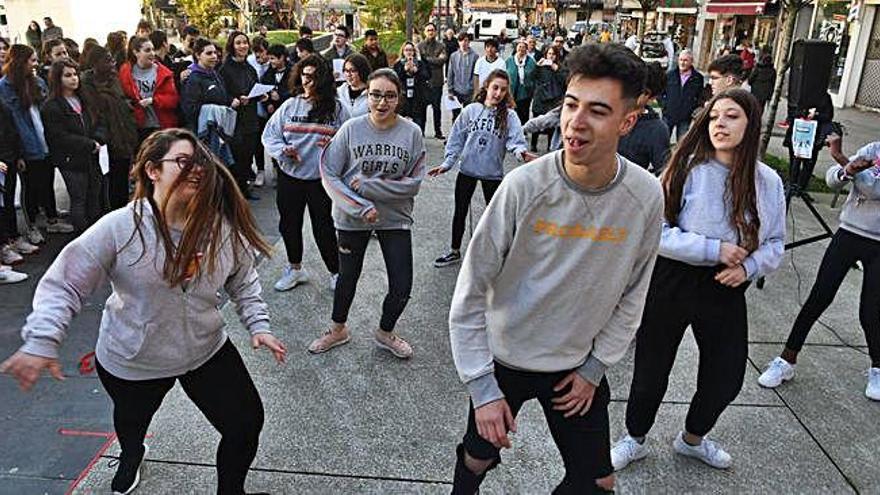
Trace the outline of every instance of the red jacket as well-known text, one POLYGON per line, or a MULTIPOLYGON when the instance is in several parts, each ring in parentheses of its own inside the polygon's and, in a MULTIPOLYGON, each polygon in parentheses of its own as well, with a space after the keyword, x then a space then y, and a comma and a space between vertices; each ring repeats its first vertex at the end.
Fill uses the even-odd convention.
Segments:
MULTIPOLYGON (((177 108, 179 101, 179 96, 174 83, 174 77, 172 71, 161 64, 156 63, 157 68, 156 85, 153 95, 153 107, 157 115, 161 129, 178 127, 178 119, 177 108)), ((136 81, 132 78, 130 62, 126 62, 119 67, 119 77, 124 93, 131 100, 138 128, 143 128, 145 119, 145 112, 138 102, 142 99, 136 81)))

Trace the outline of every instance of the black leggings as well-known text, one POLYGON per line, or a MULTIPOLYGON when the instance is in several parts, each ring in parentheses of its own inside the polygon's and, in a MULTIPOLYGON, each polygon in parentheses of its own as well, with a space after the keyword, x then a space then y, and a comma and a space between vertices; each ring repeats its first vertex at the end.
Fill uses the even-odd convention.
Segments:
POLYGON ((857 261, 861 261, 864 269, 859 305, 859 319, 864 332, 873 367, 880 367, 880 241, 870 239, 843 229, 838 229, 824 255, 815 281, 808 298, 798 315, 786 343, 786 348, 797 352, 801 350, 810 330, 816 321, 831 303, 849 270, 857 261))
POLYGON ((470 206, 471 200, 475 190, 478 181, 481 183, 484 199, 487 205, 490 202, 495 192, 501 184, 501 180, 478 179, 460 172, 457 176, 454 195, 454 204, 455 202, 452 230, 452 237, 451 248, 455 250, 460 249, 465 227, 466 219, 470 206))
POLYGON ((331 213, 331 201, 319 180, 302 180, 293 178, 282 172, 278 173, 278 188, 276 196, 276 203, 279 213, 279 229, 285 244, 289 264, 301 264, 303 253, 303 239, 302 232, 305 210, 308 205, 313 234, 322 258, 329 272, 335 274, 339 272, 339 263, 336 234, 331 213))
POLYGON ((254 161, 257 154, 262 152, 261 141, 261 137, 259 133, 251 133, 238 136, 231 140, 230 146, 233 156, 234 163, 231 170, 241 191, 246 191, 248 187, 248 182, 254 178, 254 174, 251 165, 254 161))
POLYGON ((22 205, 28 225, 33 225, 40 208, 43 208, 47 218, 52 219, 58 218, 54 188, 55 168, 47 158, 43 160, 26 160, 26 169, 21 175, 22 189, 21 199, 22 205))
POLYGON ((688 324, 692 327, 699 351, 697 389, 691 401, 685 425, 686 432, 703 437, 711 430, 724 410, 737 396, 742 386, 746 367, 748 330, 745 294, 747 283, 735 288, 726 287, 715 281, 714 277, 720 268, 694 266, 662 257, 658 257, 651 281, 641 325, 637 331, 634 372, 626 414, 626 424, 629 434, 634 437, 644 437, 650 431, 667 388, 669 376, 681 341, 688 324))
POLYGON ((16 165, 11 163, 5 176, 5 180, 3 198, 3 205, 0 209, 0 247, 7 242, 15 239, 19 237, 17 225, 17 216, 15 206, 15 193, 18 174, 16 171, 16 165))
MULTIPOLYGON (((375 230, 382 252, 388 277, 389 289, 384 299, 379 328, 387 332, 392 332, 410 297, 413 280, 413 266, 411 232, 407 230, 375 230)), ((340 264, 339 277, 334 295, 332 319, 335 323, 345 323, 356 291, 357 283, 361 274, 365 255, 372 231, 349 231, 339 230, 339 258, 340 264)))
POLYGON ((217 450, 218 494, 242 495, 248 470, 256 454, 264 418, 263 406, 257 390, 237 350, 228 339, 223 347, 203 365, 181 376, 158 379, 137 381, 125 380, 112 375, 96 362, 97 371, 103 386, 110 396, 114 404, 113 415, 114 426, 124 457, 127 452, 139 452, 151 420, 167 393, 178 379, 184 391, 222 436, 217 450))

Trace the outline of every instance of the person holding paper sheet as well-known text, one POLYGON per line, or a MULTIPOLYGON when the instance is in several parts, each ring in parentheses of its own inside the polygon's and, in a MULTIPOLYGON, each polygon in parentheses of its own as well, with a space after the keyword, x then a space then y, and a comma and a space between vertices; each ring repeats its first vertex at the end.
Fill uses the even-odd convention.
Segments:
POLYGON ((226 58, 218 72, 223 81, 229 95, 237 98, 240 103, 236 109, 237 117, 234 136, 230 144, 234 161, 232 171, 238 185, 245 197, 250 200, 260 199, 250 189, 249 182, 256 178, 251 166, 257 154, 261 131, 261 126, 257 111, 257 103, 261 98, 248 99, 249 92, 259 80, 257 72, 246 60, 251 50, 249 38, 244 32, 235 31, 229 37, 225 48, 226 58))
MULTIPOLYGON (((480 56, 470 48, 470 34, 463 32, 458 35, 458 50, 451 55, 447 73, 447 80, 448 98, 457 99, 462 107, 466 106, 471 103, 474 91, 474 68, 480 56)), ((461 108, 452 110, 452 121, 456 120, 461 112, 461 108)))
POLYGON ((77 233, 81 233, 95 222, 102 215, 102 178, 97 159, 97 154, 102 145, 98 135, 94 110, 81 95, 78 65, 70 60, 62 60, 52 64, 49 73, 49 99, 42 107, 41 114, 45 129, 45 136, 50 155, 62 174, 70 197, 70 218, 77 233))

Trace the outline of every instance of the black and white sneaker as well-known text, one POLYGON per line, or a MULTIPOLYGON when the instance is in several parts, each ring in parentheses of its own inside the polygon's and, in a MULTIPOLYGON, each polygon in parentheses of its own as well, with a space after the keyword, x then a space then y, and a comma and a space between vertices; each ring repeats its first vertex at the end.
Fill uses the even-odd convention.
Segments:
POLYGON ((133 492, 138 486, 140 479, 140 468, 149 449, 145 443, 142 452, 137 455, 130 458, 120 457, 116 473, 111 483, 111 488, 113 495, 127 495, 133 492))
POLYGON ((452 265, 461 262, 461 256, 460 251, 456 250, 451 250, 450 252, 436 259, 433 264, 436 267, 444 267, 452 265))

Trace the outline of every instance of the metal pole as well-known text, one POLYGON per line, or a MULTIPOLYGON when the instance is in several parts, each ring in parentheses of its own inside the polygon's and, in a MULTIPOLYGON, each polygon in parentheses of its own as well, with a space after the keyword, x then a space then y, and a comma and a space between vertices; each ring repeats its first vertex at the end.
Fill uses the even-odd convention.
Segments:
POLYGON ((411 42, 413 38, 413 28, 414 6, 414 0, 407 0, 406 5, 406 39, 411 42))

